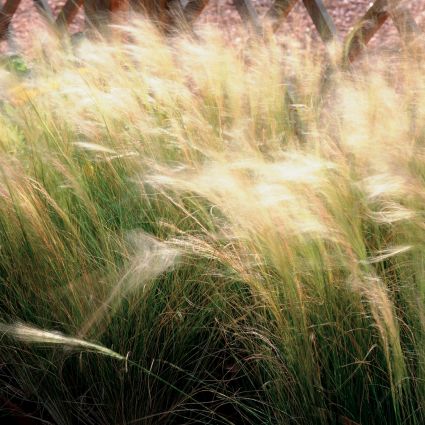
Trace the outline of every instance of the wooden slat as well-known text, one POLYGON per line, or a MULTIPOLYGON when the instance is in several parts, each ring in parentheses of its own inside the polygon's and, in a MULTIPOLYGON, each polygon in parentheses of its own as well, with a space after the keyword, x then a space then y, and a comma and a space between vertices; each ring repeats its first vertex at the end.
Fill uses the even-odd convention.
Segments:
POLYGON ((16 35, 12 27, 9 27, 7 33, 7 34, 8 54, 17 55, 19 51, 19 45, 16 39, 16 35))
POLYGON ((127 0, 109 0, 109 8, 111 12, 115 12, 123 10, 128 10, 129 5, 127 0))
POLYGON ((131 0, 130 4, 135 11, 144 14, 154 20, 158 24, 163 27, 167 27, 169 24, 169 19, 170 17, 168 12, 170 4, 173 0, 131 0))
POLYGON ((421 31, 415 21, 410 12, 405 6, 399 5, 399 1, 393 0, 387 0, 388 4, 388 11, 403 41, 408 42, 412 40, 421 33, 421 31))
POLYGON ((249 24, 259 36, 262 34, 262 28, 257 12, 252 4, 251 0, 233 0, 233 3, 241 17, 243 21, 249 24))
POLYGON ((296 106, 298 104, 295 100, 296 96, 295 95, 296 91, 293 87, 290 81, 286 80, 285 85, 286 91, 285 89, 284 101, 289 110, 289 116, 293 129, 295 135, 298 139, 301 144, 305 144, 306 142, 304 126, 298 110, 296 106))
POLYGON ((0 12, 0 39, 4 39, 7 35, 8 29, 14 14, 18 8, 19 4, 20 4, 21 0, 6 0, 6 1, 2 8, 0 12))
POLYGON ((34 3, 37 9, 41 14, 48 22, 53 23, 54 21, 54 16, 52 11, 47 1, 48 0, 33 0, 34 3))
POLYGON ((332 19, 322 1, 323 0, 303 0, 304 5, 313 21, 313 22, 323 41, 326 43, 337 39, 338 37, 337 31, 332 19))
POLYGON ((363 17, 360 19, 346 38, 344 44, 346 47, 345 49, 347 58, 351 63, 357 59, 371 39, 382 26, 390 15, 389 14, 387 6, 387 0, 376 0, 363 17))
POLYGON ((270 8, 265 15, 265 19, 271 21, 272 29, 275 33, 283 21, 289 14, 297 2, 299 0, 275 0, 270 8))
POLYGON ((110 10, 109 12, 110 0, 84 0, 83 4, 84 6, 85 19, 87 27, 92 30, 96 30, 105 29, 105 24, 109 21, 110 17, 110 10))
POLYGON ((192 25, 193 23, 200 15, 209 2, 209 0, 189 0, 184 7, 184 14, 187 22, 192 25))
POLYGON ((184 11, 184 6, 180 0, 171 0, 168 7, 169 21, 169 30, 177 29, 185 31, 192 32, 192 28, 191 24, 187 20, 184 11))
POLYGON ((83 0, 67 0, 67 1, 61 10, 56 20, 57 25, 61 27, 65 27, 69 25, 74 19, 83 3, 83 0))

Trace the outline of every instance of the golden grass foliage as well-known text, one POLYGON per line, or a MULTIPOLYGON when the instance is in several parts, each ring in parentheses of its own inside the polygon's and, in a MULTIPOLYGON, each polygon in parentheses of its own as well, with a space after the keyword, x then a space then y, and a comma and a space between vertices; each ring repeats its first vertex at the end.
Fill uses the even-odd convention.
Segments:
POLYGON ((105 354, 107 358, 74 358, 35 347, 32 351, 4 337, 1 352, 9 385, 41 405, 54 423, 72 423, 76 414, 83 423, 307 423, 421 424, 425 418, 425 320, 424 227, 425 175, 425 80, 423 56, 406 51, 389 58, 368 57, 351 69, 330 65, 326 57, 288 41, 284 51, 270 39, 235 48, 226 44, 215 31, 205 29, 199 42, 182 37, 166 40, 144 21, 112 29, 118 38, 58 48, 55 38, 38 47, 40 53, 29 63, 30 75, 23 77, 3 70, 0 76, 0 282, 3 292, 0 307, 0 331, 21 341, 64 345, 105 354), (107 356, 124 360, 126 352, 139 368, 124 370, 108 362, 107 356), (38 385, 28 372, 31 367, 43 372, 44 381, 38 385), (65 337, 51 329, 79 337, 65 337), (65 399, 73 406, 61 409, 65 399))

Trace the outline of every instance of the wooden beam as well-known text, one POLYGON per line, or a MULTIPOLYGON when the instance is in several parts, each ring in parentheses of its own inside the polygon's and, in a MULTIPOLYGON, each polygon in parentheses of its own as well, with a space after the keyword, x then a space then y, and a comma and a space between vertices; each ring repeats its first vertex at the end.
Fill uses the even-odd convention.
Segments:
POLYGON ((67 0, 67 1, 61 10, 56 20, 56 24, 61 27, 67 27, 74 19, 83 3, 83 0, 67 0))
POLYGON ((265 19, 271 21, 272 29, 275 33, 279 27, 289 14, 297 2, 299 0, 275 0, 270 8, 265 15, 265 19))
MULTIPOLYGON (((105 24, 109 23, 111 20, 111 13, 113 9, 117 9, 120 2, 115 0, 84 0, 83 4, 86 18, 86 25, 92 29, 100 30, 106 28, 105 24)), ((167 0, 160 0, 160 4, 167 0)), ((157 4, 155 1, 155 5, 157 4)))
POLYGON ((6 0, 6 1, 2 8, 0 12, 0 40, 5 38, 7 35, 8 29, 10 25, 12 19, 21 1, 22 0, 6 0))
POLYGON ((55 21, 53 13, 47 1, 48 0, 33 0, 34 3, 37 9, 41 14, 49 23, 53 23, 55 21))
POLYGON ((233 3, 241 17, 243 21, 249 24, 254 30, 258 35, 262 35, 262 28, 257 12, 252 4, 251 0, 233 0, 233 3))
POLYGON ((399 4, 399 0, 387 0, 388 4, 388 11, 403 41, 407 43, 411 41, 415 38, 422 33, 415 21, 409 10, 404 6, 399 4))
POLYGON ((326 8, 324 5, 322 0, 303 0, 304 5, 308 12, 320 36, 325 43, 338 39, 337 31, 333 21, 326 8))
POLYGON ((86 26, 91 29, 99 29, 107 21, 108 9, 108 0, 85 0, 83 3, 84 7, 85 21, 86 26))
POLYGON ((184 7, 184 14, 187 22, 191 25, 193 24, 193 23, 200 15, 209 2, 209 0, 189 0, 184 7))
POLYGON ((117 12, 123 10, 128 10, 129 5, 127 0, 109 0, 109 8, 111 12, 117 12))
POLYGON ((173 30, 177 29, 192 32, 192 26, 187 20, 184 11, 184 6, 180 0, 171 0, 168 6, 169 22, 169 26, 168 30, 173 30))
POLYGON ((376 0, 366 13, 357 23, 345 39, 344 43, 345 49, 345 55, 349 62, 354 62, 361 54, 370 40, 383 25, 390 15, 389 14, 387 6, 387 0, 376 0))
POLYGON ((9 27, 7 33, 8 53, 9 54, 13 55, 17 55, 19 51, 19 44, 17 43, 16 36, 15 32, 14 32, 12 27, 9 27))

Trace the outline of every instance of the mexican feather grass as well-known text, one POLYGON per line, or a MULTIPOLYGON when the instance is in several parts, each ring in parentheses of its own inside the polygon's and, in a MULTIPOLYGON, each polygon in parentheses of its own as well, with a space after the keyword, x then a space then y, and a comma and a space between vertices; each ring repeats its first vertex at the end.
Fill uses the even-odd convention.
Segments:
POLYGON ((36 47, 24 73, 5 67, 0 74, 0 401, 10 401, 47 423, 56 424, 422 424, 425 420, 425 91, 424 56, 407 50, 388 57, 369 56, 351 69, 329 68, 324 56, 288 40, 285 51, 271 41, 230 47, 213 30, 205 30, 199 40, 165 39, 143 21, 113 29, 110 41, 83 41, 76 48, 53 38, 36 47))

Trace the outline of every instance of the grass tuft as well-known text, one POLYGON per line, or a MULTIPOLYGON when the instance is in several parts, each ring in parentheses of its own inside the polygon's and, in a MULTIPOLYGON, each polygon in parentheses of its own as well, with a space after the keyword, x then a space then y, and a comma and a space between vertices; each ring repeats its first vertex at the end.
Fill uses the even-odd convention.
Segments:
POLYGON ((0 74, 0 400, 16 405, 41 420, 53 424, 333 424, 421 424, 425 422, 425 219, 425 78, 422 71, 425 58, 417 50, 401 52, 390 58, 370 56, 347 70, 328 66, 326 58, 289 40, 284 51, 270 40, 239 47, 228 46, 213 30, 204 30, 197 41, 178 37, 168 41, 144 21, 127 26, 114 26, 109 41, 82 40, 77 47, 53 39, 34 49, 34 57, 3 65, 0 74))

